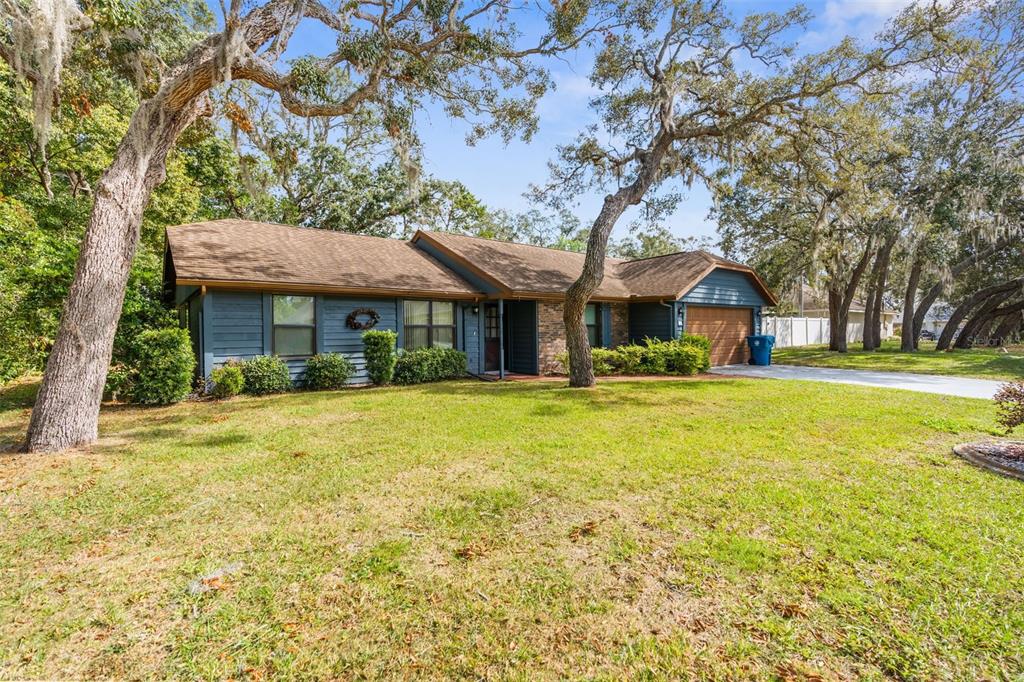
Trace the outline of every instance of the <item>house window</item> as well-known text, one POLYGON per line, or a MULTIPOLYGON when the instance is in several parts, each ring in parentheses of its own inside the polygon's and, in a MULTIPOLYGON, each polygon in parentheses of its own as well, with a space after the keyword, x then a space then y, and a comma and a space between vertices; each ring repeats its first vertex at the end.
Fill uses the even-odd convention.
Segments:
POLYGON ((602 347, 601 338, 600 312, 598 304, 588 304, 585 309, 585 314, 584 319, 587 327, 588 339, 591 347, 602 347))
POLYGON ((425 301, 405 300, 404 305, 404 348, 408 350, 427 347, 453 348, 455 339, 455 322, 454 303, 449 301, 425 301))
POLYGON ((284 357, 309 356, 315 354, 315 298, 310 296, 276 295, 273 298, 272 316, 273 322, 273 353, 284 357))

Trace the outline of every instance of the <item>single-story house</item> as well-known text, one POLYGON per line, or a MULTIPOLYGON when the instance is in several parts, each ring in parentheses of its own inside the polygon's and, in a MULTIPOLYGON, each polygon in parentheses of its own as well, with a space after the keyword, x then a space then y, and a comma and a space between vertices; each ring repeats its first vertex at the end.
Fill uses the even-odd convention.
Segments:
MULTIPOLYGON (((167 228, 163 294, 177 307, 182 325, 188 327, 198 362, 197 374, 208 378, 213 369, 228 360, 275 353, 287 361, 294 379, 301 379, 307 357, 324 351, 349 355, 358 369, 354 381, 365 381, 360 327, 373 320, 376 328, 396 331, 400 350, 431 346, 454 347, 467 353, 469 371, 474 375, 541 374, 561 372, 557 356, 565 350, 562 304, 567 289, 582 270, 584 254, 522 244, 419 230, 409 241, 239 220, 220 220, 167 228)), ((714 364, 745 362, 748 356, 744 338, 760 329, 762 308, 778 302, 752 268, 698 250, 638 260, 607 259, 604 280, 585 310, 592 345, 611 347, 650 337, 670 340, 685 331, 710 336, 714 364)))

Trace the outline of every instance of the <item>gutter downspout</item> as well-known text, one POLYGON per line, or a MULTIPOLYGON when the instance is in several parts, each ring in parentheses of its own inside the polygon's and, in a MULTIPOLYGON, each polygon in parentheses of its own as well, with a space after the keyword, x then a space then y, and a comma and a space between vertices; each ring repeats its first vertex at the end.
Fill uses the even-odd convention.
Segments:
POLYGON ((677 333, 678 327, 677 323, 676 302, 667 303, 664 301, 659 301, 659 305, 666 307, 670 309, 670 328, 671 340, 678 338, 677 333))

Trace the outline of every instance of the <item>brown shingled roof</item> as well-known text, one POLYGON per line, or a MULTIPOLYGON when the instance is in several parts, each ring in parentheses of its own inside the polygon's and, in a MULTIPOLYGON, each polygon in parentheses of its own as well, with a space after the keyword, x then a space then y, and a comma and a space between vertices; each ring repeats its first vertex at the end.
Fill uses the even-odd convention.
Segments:
MULTIPOLYGON (((413 243, 423 238, 438 247, 444 253, 477 274, 493 283, 508 294, 524 296, 529 295, 562 296, 583 270, 584 254, 575 252, 504 241, 439 232, 418 231, 413 238, 413 243)), ((605 277, 595 294, 596 298, 629 298, 631 291, 616 275, 615 266, 621 260, 610 258, 606 260, 605 277)))
MULTIPOLYGON (((423 239, 436 246, 445 254, 510 295, 561 297, 578 277, 583 268, 584 254, 580 253, 497 240, 438 232, 417 231, 412 242, 423 239)), ((750 275, 769 303, 776 299, 750 267, 701 251, 691 251, 630 261, 614 258, 606 258, 604 279, 593 298, 628 299, 679 299, 712 270, 718 267, 740 271, 750 275)))
MULTIPOLYGON (((387 295, 430 295, 457 298, 481 298, 485 294, 415 244, 422 239, 436 248, 439 256, 451 260, 508 296, 561 298, 582 271, 585 254, 524 244, 445 233, 418 231, 410 242, 331 231, 230 219, 167 228, 168 247, 176 283, 387 295)), ((652 300, 679 299, 717 266, 747 273, 771 304, 776 299, 751 268, 699 250, 637 260, 606 259, 605 277, 593 298, 617 300, 643 299, 652 300)))
POLYGON ((167 238, 178 284, 274 285, 283 289, 315 289, 342 291, 416 292, 426 294, 470 298, 482 295, 465 280, 407 241, 240 220, 219 220, 167 228, 167 238))

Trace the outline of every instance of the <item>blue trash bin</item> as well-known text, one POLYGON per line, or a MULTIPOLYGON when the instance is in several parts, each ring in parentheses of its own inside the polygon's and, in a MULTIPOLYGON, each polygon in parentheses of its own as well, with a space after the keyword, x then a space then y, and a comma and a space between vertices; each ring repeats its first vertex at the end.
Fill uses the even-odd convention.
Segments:
POLYGON ((755 365, 767 366, 771 364, 771 352, 775 342, 775 337, 771 335, 753 335, 745 337, 747 341, 751 354, 751 358, 748 364, 755 365))

